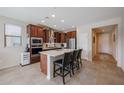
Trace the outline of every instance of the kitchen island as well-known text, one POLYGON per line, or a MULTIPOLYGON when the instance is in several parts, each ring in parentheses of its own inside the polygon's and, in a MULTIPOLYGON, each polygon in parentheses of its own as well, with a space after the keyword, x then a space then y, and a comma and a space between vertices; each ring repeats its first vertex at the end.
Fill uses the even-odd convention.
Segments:
POLYGON ((49 79, 53 78, 53 62, 59 59, 63 59, 64 55, 64 53, 68 52, 72 52, 75 50, 73 49, 56 49, 58 50, 54 50, 44 51, 40 52, 40 64, 41 72, 45 74, 47 77, 47 79, 51 80, 49 79))

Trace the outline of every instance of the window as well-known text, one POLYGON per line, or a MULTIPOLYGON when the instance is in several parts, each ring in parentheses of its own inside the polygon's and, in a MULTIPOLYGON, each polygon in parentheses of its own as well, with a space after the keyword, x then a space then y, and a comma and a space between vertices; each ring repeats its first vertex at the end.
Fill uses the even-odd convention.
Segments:
POLYGON ((16 47, 21 45, 21 27, 19 26, 7 24, 5 24, 5 46, 8 47, 16 47))

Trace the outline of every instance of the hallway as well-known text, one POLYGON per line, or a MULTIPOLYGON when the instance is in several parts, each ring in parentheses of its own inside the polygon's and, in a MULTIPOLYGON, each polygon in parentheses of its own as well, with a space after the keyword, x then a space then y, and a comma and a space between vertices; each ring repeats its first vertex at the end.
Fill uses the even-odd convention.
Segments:
POLYGON ((105 53, 100 53, 96 55, 93 57, 93 62, 104 62, 116 64, 117 63, 113 57, 112 55, 105 53))
POLYGON ((93 58, 93 64, 97 66, 94 67, 97 68, 96 73, 97 73, 96 76, 96 83, 99 84, 124 84, 124 72, 119 68, 118 68, 116 64, 117 64, 117 63, 113 57, 111 55, 103 53, 101 53, 99 54, 93 58))

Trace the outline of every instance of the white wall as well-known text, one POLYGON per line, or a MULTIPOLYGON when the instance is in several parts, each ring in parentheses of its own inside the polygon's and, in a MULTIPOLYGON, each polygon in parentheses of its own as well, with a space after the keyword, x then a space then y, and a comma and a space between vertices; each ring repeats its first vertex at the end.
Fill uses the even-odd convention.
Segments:
POLYGON ((98 46, 98 52, 101 53, 105 53, 112 54, 112 44, 111 37, 111 33, 102 33, 98 34, 98 44, 99 48, 98 46))
POLYGON ((117 18, 116 18, 108 20, 103 21, 90 24, 85 25, 77 26, 77 48, 83 48, 84 50, 84 52, 83 52, 85 56, 82 57, 85 58, 89 60, 90 61, 92 61, 92 28, 95 28, 103 26, 111 25, 118 24, 118 38, 117 42, 118 40, 117 45, 117 61, 118 61, 117 65, 120 66, 121 66, 121 17, 117 18), (83 35, 86 34, 88 35, 84 38, 83 35), (87 42, 84 41, 88 40, 87 41, 87 42), (84 47, 86 46, 87 48, 84 47))
POLYGON ((15 66, 20 64, 20 54, 23 50, 24 52, 24 50, 26 43, 26 23, 22 22, 20 22, 20 21, 5 17, 0 16, 0 69, 6 68, 8 67, 15 66), (22 44, 21 46, 16 48, 10 47, 4 47, 4 24, 11 24, 18 25, 22 27, 22 44))
POLYGON ((123 42, 122 43, 122 52, 121 50, 122 56, 122 68, 124 72, 124 15, 122 18, 122 33, 121 34, 123 42))
POLYGON ((90 30, 89 26, 86 26, 84 27, 81 26, 77 28, 77 48, 80 48, 78 49, 83 48, 82 57, 84 59, 89 60, 91 56, 90 52, 91 54, 91 48, 90 41, 92 37, 91 33, 90 35, 89 32, 90 34, 90 30))

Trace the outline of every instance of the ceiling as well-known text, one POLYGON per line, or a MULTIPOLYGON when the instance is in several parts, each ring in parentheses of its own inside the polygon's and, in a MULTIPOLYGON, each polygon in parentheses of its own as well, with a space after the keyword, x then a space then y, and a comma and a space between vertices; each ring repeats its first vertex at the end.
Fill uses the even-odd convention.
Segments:
POLYGON ((118 25, 116 24, 114 25, 104 26, 102 27, 94 28, 93 31, 98 34, 105 33, 109 33, 113 31, 117 28, 118 25))
POLYGON ((63 31, 67 30, 71 30, 75 29, 76 26, 90 23, 97 22, 102 20, 106 20, 112 18, 118 17, 122 15, 124 15, 124 8, 97 8, 93 7, 87 8, 81 7, 75 8, 77 7, 17 7, 10 7, 12 8, 6 7, 1 7, 0 10, 0 15, 20 20, 21 21, 22 21, 34 24, 41 24, 46 25, 58 30, 63 31), (52 15, 54 16, 55 14, 55 17, 52 17, 52 15), (64 19, 64 22, 60 22, 63 21, 64 19))

